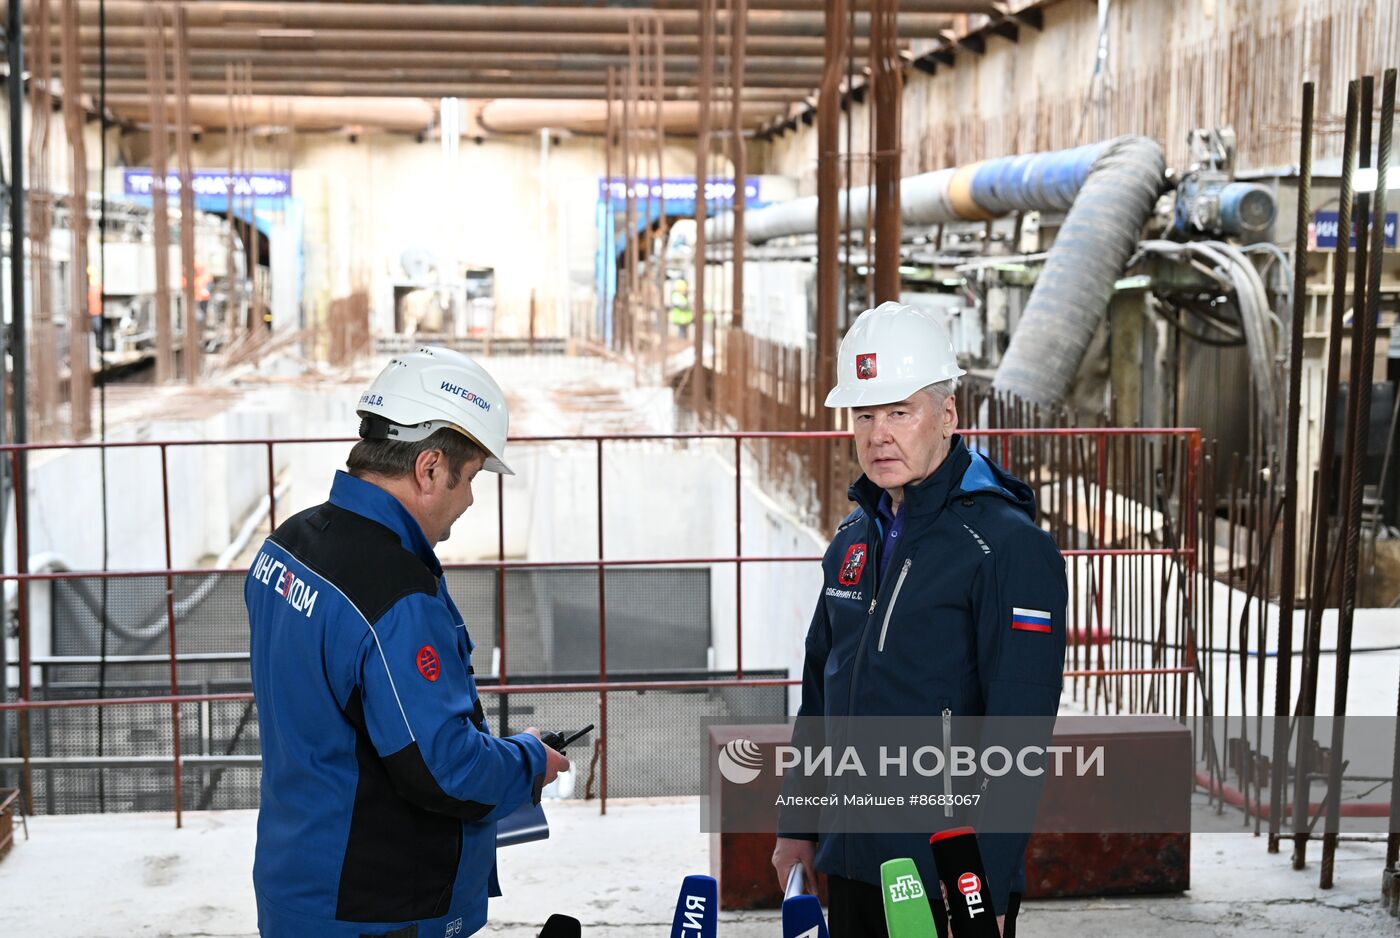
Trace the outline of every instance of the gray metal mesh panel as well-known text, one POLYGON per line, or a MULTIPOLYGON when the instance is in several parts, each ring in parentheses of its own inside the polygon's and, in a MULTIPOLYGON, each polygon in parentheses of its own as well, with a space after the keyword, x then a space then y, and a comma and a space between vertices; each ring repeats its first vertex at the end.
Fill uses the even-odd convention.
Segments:
MULTIPOLYGON (((492 662, 500 631, 500 585, 504 583, 507 676, 511 684, 589 682, 599 678, 598 572, 589 568, 537 568, 525 570, 449 570, 445 576, 476 644, 473 659, 493 731, 510 734, 532 725, 547 730, 601 723, 597 693, 492 694, 492 662)), ((716 720, 784 719, 785 687, 751 687, 685 691, 618 692, 609 695, 609 795, 618 797, 699 794, 704 786, 703 725, 716 720)), ((702 680, 734 676, 705 671, 710 627, 710 574, 707 568, 626 568, 605 571, 609 675, 614 680, 702 680)), ((29 754, 36 757, 168 757, 172 750, 171 707, 166 704, 32 711, 28 717, 29 754)), ((172 809, 172 766, 152 766, 103 768, 39 767, 32 769, 32 789, 38 814, 172 809)), ((247 652, 249 637, 241 573, 172 577, 178 653, 247 652)), ((168 655, 166 576, 154 575, 106 580, 107 652, 112 655, 168 655)), ((249 701, 218 701, 180 705, 183 755, 257 755, 257 712, 249 701)), ((52 584, 53 655, 97 655, 101 647, 104 581, 81 577, 52 584)), ((183 766, 180 803, 187 809, 251 808, 258 804, 259 771, 247 766, 183 766)), ((171 690, 168 660, 106 665, 105 697, 160 696, 171 690)), ((251 686, 247 660, 227 662, 181 662, 178 688, 185 693, 247 692, 251 686)), ((98 664, 47 666, 35 699, 87 699, 99 696, 98 664)), ((595 733, 571 750, 578 774, 575 796, 582 797, 592 771, 592 795, 598 796, 600 767, 593 764, 595 733)), ((19 715, 2 714, 11 756, 18 754, 19 715)), ((21 782, 19 770, 0 768, 0 787, 21 782)), ((783 672, 749 675, 786 677, 783 672)))

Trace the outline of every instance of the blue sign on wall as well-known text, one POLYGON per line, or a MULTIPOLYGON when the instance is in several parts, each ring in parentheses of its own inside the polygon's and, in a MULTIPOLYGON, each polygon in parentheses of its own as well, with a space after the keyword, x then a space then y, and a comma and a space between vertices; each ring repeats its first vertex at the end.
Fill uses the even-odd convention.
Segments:
MULTIPOLYGON (((223 171, 195 171, 192 186, 197 196, 208 198, 227 198, 231 182, 234 188, 234 195, 241 197, 253 196, 257 198, 284 198, 291 195, 291 174, 279 172, 238 173, 235 177, 223 171)), ((124 190, 126 195, 148 197, 152 194, 154 175, 150 169, 129 169, 124 171, 124 190)), ((172 196, 178 195, 180 188, 179 173, 168 172, 165 191, 172 196)))
MULTIPOLYGON (((1338 242, 1339 214, 1334 211, 1322 211, 1315 213, 1313 222, 1315 247, 1319 250, 1336 249, 1338 242)), ((1385 221, 1384 244, 1387 249, 1397 249, 1397 222, 1400 218, 1400 214, 1387 212, 1385 221)), ((1351 248, 1356 248, 1354 226, 1351 237, 1351 248)))
MULTIPOLYGON (((649 196, 653 200, 663 199, 668 205, 668 214, 689 214, 693 213, 697 186, 694 177, 668 177, 663 180, 655 178, 633 180, 633 197, 644 202, 649 196)), ((598 201, 611 201, 615 207, 624 207, 628 193, 625 179, 614 177, 610 179, 599 178, 598 201)), ((706 202, 729 202, 734 196, 733 179, 713 177, 706 182, 706 202)), ((759 207, 765 204, 761 198, 760 185, 758 179, 750 178, 745 181, 745 207, 759 207)))

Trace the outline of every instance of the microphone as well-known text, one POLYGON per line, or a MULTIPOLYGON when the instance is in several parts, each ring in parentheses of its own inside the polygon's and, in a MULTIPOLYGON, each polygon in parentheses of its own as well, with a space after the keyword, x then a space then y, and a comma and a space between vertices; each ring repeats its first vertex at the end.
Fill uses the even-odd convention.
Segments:
POLYGON ((947 892, 950 927, 957 938, 999 938, 1000 933, 996 923, 997 913, 992 903, 975 831, 970 827, 961 827, 935 833, 930 838, 930 846, 940 879, 947 892))
POLYGON ((819 899, 814 895, 806 894, 804 869, 801 863, 796 863, 790 872, 782 908, 782 928, 784 938, 828 938, 828 931, 819 899))
POLYGON ((717 882, 713 877, 705 875, 690 875, 684 879, 677 901, 670 938, 716 938, 717 930, 718 897, 717 882))
POLYGON ((552 914, 538 934, 538 938, 579 938, 581 931, 580 921, 576 918, 560 914, 552 914))
POLYGON ((890 938, 944 938, 945 930, 938 927, 931 902, 936 901, 942 906, 941 895, 932 900, 927 894, 914 861, 908 857, 884 861, 881 866, 881 879, 885 920, 890 938))

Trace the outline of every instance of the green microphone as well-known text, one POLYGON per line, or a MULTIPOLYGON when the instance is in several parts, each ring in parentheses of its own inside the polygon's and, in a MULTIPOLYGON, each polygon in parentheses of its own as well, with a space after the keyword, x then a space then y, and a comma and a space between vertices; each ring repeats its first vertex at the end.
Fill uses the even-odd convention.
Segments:
POLYGON ((931 905, 914 861, 908 857, 884 861, 881 866, 881 881, 884 912, 889 938, 945 938, 944 932, 935 923, 931 905))

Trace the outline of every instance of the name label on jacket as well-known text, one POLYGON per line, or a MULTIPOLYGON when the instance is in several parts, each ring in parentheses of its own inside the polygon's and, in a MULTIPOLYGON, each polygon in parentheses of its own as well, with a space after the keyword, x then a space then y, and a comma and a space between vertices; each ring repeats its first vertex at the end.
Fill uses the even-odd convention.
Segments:
POLYGON ((259 552, 251 571, 254 579, 271 589, 280 596, 295 610, 302 613, 309 619, 319 593, 308 585, 306 581, 299 578, 280 561, 269 556, 264 552, 259 552))

